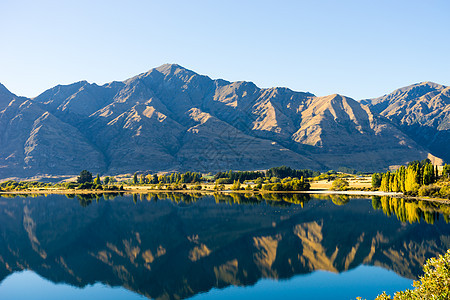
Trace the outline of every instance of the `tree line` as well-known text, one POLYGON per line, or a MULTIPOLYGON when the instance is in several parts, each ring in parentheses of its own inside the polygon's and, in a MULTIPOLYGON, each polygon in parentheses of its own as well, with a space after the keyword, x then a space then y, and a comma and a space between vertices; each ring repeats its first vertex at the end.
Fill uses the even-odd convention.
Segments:
POLYGON ((443 168, 443 173, 439 175, 438 167, 433 165, 429 159, 426 159, 421 161, 415 161, 411 162, 406 166, 402 166, 394 172, 387 171, 386 173, 374 173, 372 176, 372 187, 387 192, 401 192, 408 195, 415 195, 420 194, 421 191, 426 191, 426 187, 435 183, 440 179, 445 179, 450 177, 450 165, 446 164, 443 168))
POLYGON ((218 181, 221 183, 234 183, 234 181, 238 181, 242 183, 248 180, 255 180, 259 178, 263 178, 267 177, 270 178, 275 177, 280 179, 289 178, 306 178, 318 176, 321 174, 320 172, 307 169, 302 169, 300 170, 290 168, 292 167, 283 166, 270 168, 266 171, 235 171, 219 172, 215 174, 214 180, 223 179, 218 181))
POLYGON ((175 183, 179 184, 184 183, 197 183, 201 182, 202 178, 202 174, 197 172, 193 172, 187 171, 189 172, 181 173, 175 172, 173 173, 160 175, 158 176, 157 174, 149 175, 144 176, 143 174, 140 175, 138 181, 137 173, 134 174, 133 179, 133 184, 170 184, 175 183))

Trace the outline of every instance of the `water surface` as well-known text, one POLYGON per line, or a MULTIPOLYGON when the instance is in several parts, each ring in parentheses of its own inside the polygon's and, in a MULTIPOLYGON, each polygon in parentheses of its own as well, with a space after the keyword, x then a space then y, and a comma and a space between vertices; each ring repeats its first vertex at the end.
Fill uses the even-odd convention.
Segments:
POLYGON ((252 195, 213 196, 148 194, 121 196, 61 196, 0 198, 0 295, 5 299, 45 299, 90 299, 94 298, 123 299, 138 299, 153 298, 166 299, 189 298, 199 299, 252 298, 269 299, 281 295, 286 299, 353 299, 357 296, 372 298, 384 290, 391 292, 410 287, 412 280, 421 275, 421 267, 427 258, 444 253, 450 246, 450 226, 448 222, 448 206, 386 198, 358 199, 341 196, 275 195, 258 196, 252 195))

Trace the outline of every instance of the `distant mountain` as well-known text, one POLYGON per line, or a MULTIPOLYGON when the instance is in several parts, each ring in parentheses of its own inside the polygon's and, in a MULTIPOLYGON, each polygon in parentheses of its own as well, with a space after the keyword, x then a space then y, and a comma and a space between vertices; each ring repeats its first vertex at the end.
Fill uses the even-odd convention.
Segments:
POLYGON ((19 98, 0 85, 0 178, 15 176, 23 177, 39 174, 78 174, 81 169, 107 174, 141 171, 170 171, 174 170, 213 171, 233 169, 246 170, 263 169, 281 165, 288 165, 295 168, 334 169, 342 166, 369 171, 378 170, 417 159, 430 158, 441 161, 432 155, 427 144, 410 137, 402 126, 378 114, 371 101, 363 101, 368 107, 350 98, 338 95, 317 97, 309 93, 295 92, 286 88, 261 89, 250 82, 231 82, 210 79, 177 65, 168 64, 121 82, 114 82, 100 86, 83 81, 68 85, 59 85, 46 91, 34 99, 19 98))
POLYGON ((367 104, 372 111, 386 117, 423 147, 428 149, 434 154, 442 158, 447 161, 450 161, 450 87, 445 86, 430 82, 424 82, 396 90, 392 93, 379 98, 366 100, 361 102, 367 104))

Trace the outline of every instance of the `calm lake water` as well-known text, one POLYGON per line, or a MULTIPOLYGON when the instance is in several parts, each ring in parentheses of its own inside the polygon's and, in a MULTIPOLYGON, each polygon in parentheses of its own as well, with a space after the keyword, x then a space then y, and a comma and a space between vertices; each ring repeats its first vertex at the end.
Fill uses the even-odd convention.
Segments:
POLYGON ((383 291, 390 293, 411 287, 412 281, 418 277, 427 258, 444 253, 450 246, 449 206, 379 197, 369 199, 302 195, 267 195, 263 197, 252 195, 209 196, 173 194, 78 196, 0 197, 0 299, 178 299, 182 298, 203 299, 354 299, 358 296, 371 299, 383 291))

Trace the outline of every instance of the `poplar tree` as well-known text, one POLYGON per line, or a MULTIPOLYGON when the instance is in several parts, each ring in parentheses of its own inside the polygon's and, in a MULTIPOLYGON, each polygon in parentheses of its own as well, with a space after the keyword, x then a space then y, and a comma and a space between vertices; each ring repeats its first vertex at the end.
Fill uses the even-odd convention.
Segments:
POLYGON ((434 182, 434 169, 432 164, 430 162, 423 167, 423 177, 422 175, 423 183, 424 185, 428 185, 434 182))
POLYGON ((391 191, 395 192, 399 192, 401 191, 399 183, 399 173, 397 169, 397 172, 394 174, 393 179, 393 184, 391 190, 391 191))
POLYGON ((417 190, 418 189, 418 185, 417 180, 418 176, 417 165, 411 165, 406 169, 405 184, 405 192, 412 192, 417 190))
POLYGON ((388 170, 388 172, 382 175, 382 178, 380 186, 380 190, 387 192, 389 191, 389 183, 390 177, 390 173, 388 170))
POLYGON ((94 181, 94 184, 99 185, 101 184, 101 182, 100 178, 98 173, 94 181))

